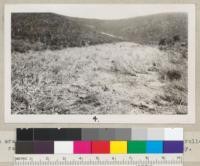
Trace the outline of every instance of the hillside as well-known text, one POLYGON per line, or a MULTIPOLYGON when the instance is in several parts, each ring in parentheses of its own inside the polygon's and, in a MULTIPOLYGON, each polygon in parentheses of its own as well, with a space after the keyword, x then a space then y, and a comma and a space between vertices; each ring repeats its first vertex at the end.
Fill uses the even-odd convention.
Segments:
POLYGON ((106 43, 110 43, 124 41, 129 41, 144 44, 158 44, 159 40, 163 38, 167 38, 171 39, 176 35, 180 36, 181 41, 186 42, 187 40, 187 14, 183 13, 170 13, 158 14, 127 19, 115 20, 103 20, 89 19, 77 18, 69 17, 51 13, 13 13, 12 16, 12 50, 15 51, 24 52, 30 49, 36 50, 40 50, 48 48, 53 49, 61 49, 67 47, 77 47, 88 45, 92 45, 106 43))
POLYGON ((185 13, 163 13, 161 14, 157 14, 132 18, 116 20, 104 20, 86 19, 82 19, 74 18, 74 20, 78 20, 83 23, 81 24, 87 25, 97 31, 101 31, 112 34, 118 36, 123 37, 124 40, 126 40, 138 43, 145 44, 158 43, 158 41, 162 38, 173 38, 173 36, 178 35, 180 36, 181 40, 181 41, 185 42, 187 41, 188 21, 187 14, 185 13))
POLYGON ((82 24, 77 20, 73 20, 68 17, 56 14, 50 13, 13 13, 12 16, 12 50, 15 51, 24 52, 30 49, 37 50, 42 50, 47 48, 52 49, 61 49, 67 47, 72 47, 90 45, 105 43, 109 43, 118 41, 122 41, 119 38, 113 37, 103 34, 91 29, 91 28, 82 24))
POLYGON ((145 46, 129 42, 120 42, 122 43, 103 44, 78 48, 79 47, 56 50, 31 51, 27 53, 22 53, 16 52, 12 53, 12 113, 15 114, 187 114, 187 59, 183 58, 182 54, 175 52, 168 53, 160 50, 156 47, 145 46))

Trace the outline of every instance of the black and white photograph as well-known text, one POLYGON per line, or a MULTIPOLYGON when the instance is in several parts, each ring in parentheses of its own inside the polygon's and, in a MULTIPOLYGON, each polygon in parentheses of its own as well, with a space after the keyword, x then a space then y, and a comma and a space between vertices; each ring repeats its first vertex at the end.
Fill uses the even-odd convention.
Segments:
POLYGON ((194 121, 195 91, 195 6, 190 4, 112 4, 91 4, 27 5, 7 5, 5 9, 5 84, 6 88, 5 115, 12 123, 12 117, 16 116, 28 121, 30 116, 36 122, 42 121, 40 117, 50 117, 49 122, 59 122, 59 117, 62 122, 80 122, 87 123, 95 119, 101 123, 118 122, 143 123, 168 122, 181 123, 194 121), (55 116, 57 120, 52 121, 55 116), (80 118, 74 121, 75 117, 80 118))

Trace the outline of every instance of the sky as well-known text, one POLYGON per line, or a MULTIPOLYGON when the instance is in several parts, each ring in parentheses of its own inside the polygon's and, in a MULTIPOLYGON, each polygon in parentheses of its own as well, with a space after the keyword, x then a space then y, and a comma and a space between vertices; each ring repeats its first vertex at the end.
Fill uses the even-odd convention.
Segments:
POLYGON ((30 5, 16 5, 13 7, 15 12, 51 12, 60 14, 73 17, 89 18, 102 19, 119 19, 135 17, 160 13, 177 12, 185 12, 189 13, 195 5, 187 4, 147 4, 136 4, 84 4, 57 4, 45 5, 38 4, 32 5, 34 4, 30 5))
POLYGON ((78 17, 88 18, 107 19, 118 19, 134 17, 147 15, 159 13, 174 12, 187 12, 188 8, 178 5, 152 5, 78 5, 76 6, 66 6, 66 10, 61 10, 57 12, 57 13, 69 16, 78 17))

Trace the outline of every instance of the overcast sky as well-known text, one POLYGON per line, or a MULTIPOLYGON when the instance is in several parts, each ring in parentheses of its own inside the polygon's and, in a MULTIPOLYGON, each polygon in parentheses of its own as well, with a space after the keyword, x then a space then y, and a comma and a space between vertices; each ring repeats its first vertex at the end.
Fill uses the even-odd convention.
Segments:
POLYGON ((177 5, 70 5, 65 7, 65 10, 59 10, 58 13, 65 15, 76 17, 92 18, 103 19, 117 19, 134 17, 139 16, 154 14, 158 13, 175 12, 188 12, 188 6, 184 5, 185 6, 177 5))
POLYGON ((15 5, 15 11, 22 12, 52 12, 74 17, 90 18, 103 19, 118 19, 134 17, 159 13, 174 12, 187 12, 191 11, 194 6, 195 5, 171 4, 154 4, 150 5, 150 4, 146 5, 138 4, 139 5, 131 4, 79 4, 70 4, 72 5, 66 4, 68 5, 64 4, 56 5, 58 4, 49 5, 43 4, 45 5, 35 5, 31 4, 33 5, 15 5))

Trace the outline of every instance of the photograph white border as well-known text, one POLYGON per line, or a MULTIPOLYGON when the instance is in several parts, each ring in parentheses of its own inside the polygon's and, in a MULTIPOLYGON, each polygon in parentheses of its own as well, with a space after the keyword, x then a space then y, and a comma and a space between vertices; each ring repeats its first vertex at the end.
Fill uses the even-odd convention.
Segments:
MULTIPOLYGON (((162 123, 164 124, 169 123, 181 124, 186 123, 195 123, 195 64, 196 40, 195 36, 196 28, 196 21, 195 4, 136 4, 139 5, 163 5, 168 7, 179 8, 183 7, 187 9, 188 17, 188 114, 184 115, 133 115, 135 114, 127 115, 120 115, 122 114, 114 115, 107 114, 103 115, 67 115, 38 115, 40 114, 32 115, 12 115, 11 112, 11 13, 16 12, 52 12, 66 5, 107 5, 105 4, 6 4, 4 10, 4 115, 6 123, 129 123, 136 124, 155 123, 153 124, 162 123)), ((111 4, 114 5, 136 5, 134 4, 111 4)))

